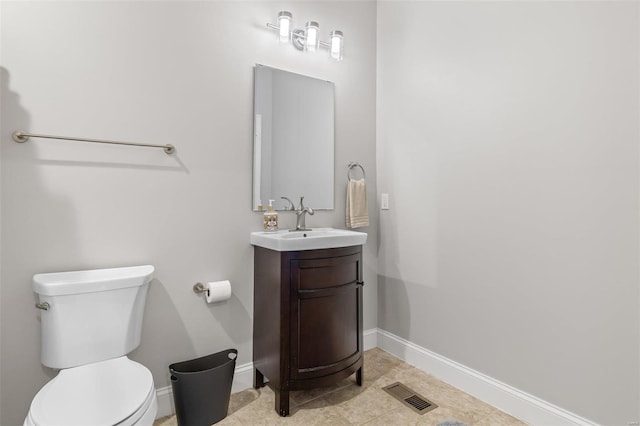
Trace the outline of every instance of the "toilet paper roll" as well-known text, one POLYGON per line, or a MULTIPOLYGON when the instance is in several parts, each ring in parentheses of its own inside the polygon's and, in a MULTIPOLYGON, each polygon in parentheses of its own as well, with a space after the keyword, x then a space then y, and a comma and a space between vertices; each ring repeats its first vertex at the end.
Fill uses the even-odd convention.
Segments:
POLYGON ((230 281, 224 280, 225 281, 208 282, 204 285, 205 289, 205 295, 207 303, 214 303, 224 301, 230 299, 231 295, 231 290, 230 281))

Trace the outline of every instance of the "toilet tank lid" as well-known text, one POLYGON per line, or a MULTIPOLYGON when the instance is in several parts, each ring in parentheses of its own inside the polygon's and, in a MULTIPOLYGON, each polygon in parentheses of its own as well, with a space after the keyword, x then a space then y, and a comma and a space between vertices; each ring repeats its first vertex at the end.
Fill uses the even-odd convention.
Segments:
POLYGON ((41 295, 52 296, 85 293, 119 289, 123 288, 141 286, 147 284, 152 278, 154 267, 150 265, 104 269, 36 274, 33 278, 33 288, 36 293, 41 295))

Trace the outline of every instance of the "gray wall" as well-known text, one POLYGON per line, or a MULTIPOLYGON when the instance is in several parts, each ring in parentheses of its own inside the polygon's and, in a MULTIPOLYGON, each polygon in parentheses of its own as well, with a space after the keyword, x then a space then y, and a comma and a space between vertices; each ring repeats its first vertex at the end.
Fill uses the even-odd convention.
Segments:
POLYGON ((602 424, 621 425, 640 420, 639 361, 638 201, 639 81, 639 2, 378 2, 377 133, 378 191, 390 193, 391 209, 380 214, 379 327, 529 393, 602 424))
MULTIPOLYGON (((248 244, 249 232, 261 229, 262 215, 251 211, 253 65, 259 63, 332 81, 336 84, 336 209, 307 218, 307 225, 343 227, 347 163, 358 160, 368 168, 370 199, 375 199, 375 3, 364 2, 2 2, 2 28, 2 132, 1 136, 2 206, 1 318, 2 394, 0 424, 21 424, 33 396, 54 373, 40 366, 38 310, 33 309, 32 274, 41 272, 122 266, 149 263, 156 266, 156 279, 150 287, 141 347, 131 355, 152 370, 157 387, 168 386, 166 368, 170 363, 232 347, 240 349, 238 364, 251 362, 253 296, 252 247, 248 244), (331 62, 326 51, 312 56, 276 43, 276 33, 264 27, 283 9, 290 10, 299 26, 312 19, 320 22, 324 39, 332 28, 343 29, 348 50, 342 63, 331 62), (17 144, 9 138, 15 128, 45 133, 176 145, 178 153, 169 157, 160 150, 40 140, 17 144), (208 306, 190 290, 196 281, 231 279, 233 298, 223 305, 208 306)), ((365 329, 376 327, 376 228, 370 226, 365 256, 365 329)), ((282 213, 282 227, 295 225, 295 217, 282 213)), ((376 210, 372 209, 372 223, 377 223, 376 210)))
MULTIPOLYGON (((638 2, 379 2, 378 6, 370 2, 2 2, 1 40, 0 205, 1 425, 20 424, 34 394, 54 374, 39 365, 39 322, 29 278, 36 272, 153 263, 158 270, 148 298, 142 346, 131 356, 151 368, 158 387, 167 386, 167 364, 234 346, 240 349, 240 364, 251 361, 252 255, 247 233, 261 228, 261 213, 251 213, 252 115, 253 65, 259 63, 336 82, 336 210, 309 217, 308 225, 344 227, 345 166, 359 160, 367 169, 370 200, 379 192, 390 192, 391 209, 378 218, 374 205, 365 256, 365 328, 379 327, 602 424, 626 424, 640 418, 640 364, 638 262, 639 15, 638 2), (282 8, 294 12, 294 21, 319 20, 324 34, 334 27, 345 31, 346 59, 340 64, 278 45, 266 26, 282 8), (172 158, 154 150, 35 140, 18 145, 9 136, 18 128, 46 133, 176 144, 178 151, 172 158), (209 308, 190 291, 194 281, 230 278, 235 294, 229 303, 209 308), (376 149, 380 182, 376 192, 376 149)), ((281 225, 294 225, 294 217, 282 214, 281 225)))

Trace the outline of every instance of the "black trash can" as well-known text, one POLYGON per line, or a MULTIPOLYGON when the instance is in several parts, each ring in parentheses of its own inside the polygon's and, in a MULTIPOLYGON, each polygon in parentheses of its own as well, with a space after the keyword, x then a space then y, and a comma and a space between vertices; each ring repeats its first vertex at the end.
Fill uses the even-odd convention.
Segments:
POLYGON ((209 426, 220 421, 226 417, 228 409, 237 354, 237 349, 230 349, 210 355, 187 361, 171 364, 169 367, 178 425, 183 426, 209 426))

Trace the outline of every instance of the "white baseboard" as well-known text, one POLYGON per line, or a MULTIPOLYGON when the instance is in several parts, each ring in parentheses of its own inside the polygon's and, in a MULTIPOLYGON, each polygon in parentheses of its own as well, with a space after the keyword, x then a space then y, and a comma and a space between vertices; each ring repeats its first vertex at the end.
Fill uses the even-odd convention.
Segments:
POLYGON ((231 393, 236 393, 247 389, 253 387, 253 363, 247 363, 240 366, 236 367, 233 380, 231 393))
POLYGON ((158 411, 155 418, 160 418, 174 414, 175 412, 174 404, 172 396, 172 390, 171 386, 165 386, 167 387, 157 388, 156 390, 158 406, 158 411))
POLYGON ((579 426, 598 426, 591 421, 490 377, 381 329, 377 329, 377 346, 410 364, 517 418, 531 425, 579 426))
POLYGON ((379 329, 375 328, 373 329, 365 330, 363 333, 363 347, 364 351, 375 348, 379 345, 377 344, 378 334, 378 330, 379 329))
MULTIPOLYGON (((231 393, 236 393, 252 387, 253 385, 253 363, 248 363, 235 367, 232 389, 231 393)), ((171 415, 175 412, 171 385, 156 389, 158 402, 158 412, 156 418, 159 418, 171 415)), ((377 347, 377 343, 378 329, 373 329, 363 331, 363 349, 368 350, 377 347)))

